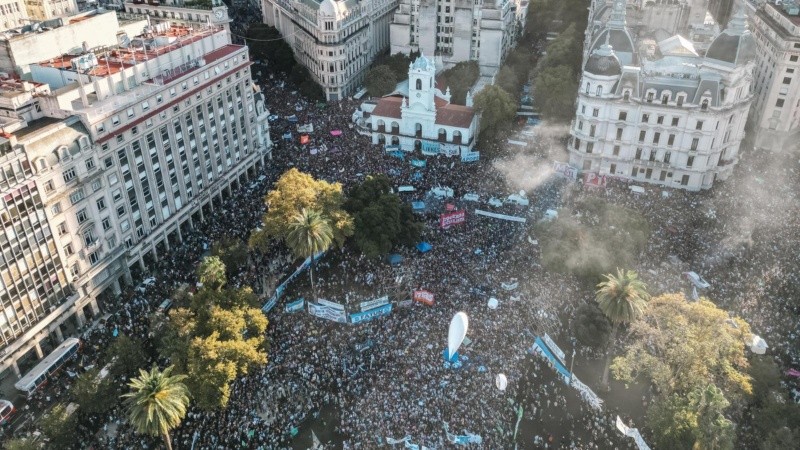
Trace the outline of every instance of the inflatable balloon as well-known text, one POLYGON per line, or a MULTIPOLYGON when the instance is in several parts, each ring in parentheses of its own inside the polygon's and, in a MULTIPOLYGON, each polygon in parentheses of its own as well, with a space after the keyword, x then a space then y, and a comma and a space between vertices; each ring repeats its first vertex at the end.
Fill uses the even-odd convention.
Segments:
POLYGON ((489 299, 488 304, 487 303, 488 308, 493 310, 498 308, 499 302, 497 298, 492 297, 492 298, 489 299))
POLYGON ((448 334, 448 359, 452 359, 458 350, 466 335, 469 321, 465 312, 457 312, 451 321, 448 334))
POLYGON ((503 374, 501 373, 496 376, 495 384, 496 383, 497 388, 501 391, 505 391, 506 387, 507 389, 508 382, 507 377, 503 374))

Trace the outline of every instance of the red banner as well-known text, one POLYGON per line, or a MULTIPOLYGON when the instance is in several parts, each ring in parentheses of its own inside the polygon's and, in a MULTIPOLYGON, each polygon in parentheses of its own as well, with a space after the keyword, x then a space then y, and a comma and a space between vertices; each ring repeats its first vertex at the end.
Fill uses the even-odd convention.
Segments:
POLYGON ((606 187, 607 182, 606 175, 600 175, 596 173, 592 172, 584 173, 584 185, 591 187, 606 187))
POLYGON ((304 145, 309 143, 310 141, 310 137, 307 135, 301 135, 300 138, 300 144, 304 145))
POLYGON ((427 305, 432 307, 434 303, 434 294, 426 290, 413 290, 413 300, 427 305))
POLYGON ((440 215, 440 227, 445 230, 451 226, 460 224, 465 222, 466 218, 465 216, 466 210, 461 210, 440 215))

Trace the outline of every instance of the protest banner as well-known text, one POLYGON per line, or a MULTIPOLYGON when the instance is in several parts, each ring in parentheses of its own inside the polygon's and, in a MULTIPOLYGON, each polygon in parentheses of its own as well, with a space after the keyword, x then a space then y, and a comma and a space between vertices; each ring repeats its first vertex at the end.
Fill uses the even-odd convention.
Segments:
POLYGON ((308 302, 308 313, 317 317, 341 323, 347 323, 347 318, 346 311, 337 309, 326 305, 315 304, 308 302))
POLYGON ((345 309, 344 305, 324 299, 318 299, 317 302, 318 304, 330 307, 336 309, 340 310, 344 310, 345 309))
POLYGON ((421 150, 423 155, 435 156, 435 155, 439 154, 440 149, 440 145, 438 142, 434 142, 422 141, 421 146, 421 150))
POLYGON ((474 162, 479 161, 480 157, 480 152, 468 152, 466 153, 462 152, 461 157, 461 161, 466 163, 467 162, 474 162))
POLYGON ((466 215, 466 210, 460 210, 449 213, 441 214, 440 217, 440 228, 447 229, 452 226, 464 223, 466 218, 465 213, 466 215))
POLYGON ((401 145, 385 145, 385 151, 388 152, 398 151, 401 149, 400 146, 401 145))
POLYGON ((427 164, 426 160, 421 160, 413 159, 409 161, 413 167, 424 168, 425 168, 427 164))
POLYGON ((569 164, 558 162, 557 161, 553 163, 553 171, 567 178, 573 180, 577 180, 577 173, 578 175, 577 169, 573 168, 569 164))
POLYGON ((460 151, 460 147, 456 145, 452 144, 440 144, 440 154, 448 157, 455 156, 459 155, 460 151))
POLYGON ((414 290, 412 296, 413 300, 424 304, 429 306, 433 306, 434 302, 434 294, 429 291, 425 290, 414 290))
POLYGON ((387 304, 382 306, 365 311, 357 313, 350 314, 350 322, 353 324, 369 321, 378 317, 381 317, 390 314, 392 309, 392 304, 387 304))
POLYGON ((476 214, 488 217, 496 218, 498 219, 512 221, 523 223, 527 220, 523 217, 518 217, 495 213, 478 209, 476 209, 475 212, 476 214))
POLYGON ((565 354, 550 337, 546 332, 543 337, 543 340, 550 349, 559 359, 562 363, 566 364, 565 359, 565 354))
POLYGON ((287 313, 291 313, 303 310, 305 305, 305 301, 302 297, 297 300, 293 302, 286 304, 285 308, 285 312, 287 313))
POLYGON ((584 185, 588 187, 601 187, 605 188, 607 183, 606 175, 601 175, 597 173, 593 172, 584 173, 584 185))
POLYGON ((360 303, 360 309, 362 312, 376 307, 386 305, 389 301, 388 296, 384 296, 376 299, 363 302, 360 303))

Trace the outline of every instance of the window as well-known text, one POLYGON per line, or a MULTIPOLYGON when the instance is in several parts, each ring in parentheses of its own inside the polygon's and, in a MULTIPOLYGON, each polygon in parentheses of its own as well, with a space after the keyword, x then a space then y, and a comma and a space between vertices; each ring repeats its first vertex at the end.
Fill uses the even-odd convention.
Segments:
POLYGON ((661 103, 663 105, 667 105, 669 100, 669 96, 668 94, 664 94, 663 96, 662 94, 661 103))
POLYGON ((61 222, 58 226, 57 229, 59 237, 60 236, 64 235, 67 231, 66 224, 65 222, 61 222))
POLYGON ((704 123, 702 120, 698 120, 696 123, 696 130, 702 130, 704 123))
POLYGON ((593 117, 598 117, 599 115, 599 108, 594 108, 593 111, 593 117))
POLYGON ((696 151, 698 147, 699 143, 699 138, 693 138, 691 145, 691 149, 692 151, 696 151))
POLYGON ((113 166, 114 164, 113 158, 111 157, 106 157, 104 161, 105 168, 107 169, 113 166))
POLYGON ((684 175, 682 176, 681 185, 685 186, 688 185, 689 179, 689 175, 684 175))
POLYGON ((664 117, 666 116, 660 115, 658 116, 657 117, 657 124, 663 124, 664 122, 664 117))
POLYGON ((130 223, 127 219, 120 222, 120 227, 122 232, 126 232, 126 231, 130 230, 130 223))
POLYGON ((589 136, 591 137, 595 137, 596 129, 596 125, 592 124, 590 127, 590 131, 589 136))
POLYGON ((665 162, 663 163, 668 163, 670 162, 671 154, 670 152, 665 152, 663 161, 665 162))
POLYGON ((613 148, 613 156, 618 156, 620 152, 620 147, 619 145, 615 145, 613 148))
POLYGON ((672 126, 677 127, 679 124, 679 118, 677 117, 673 117, 672 120, 672 126))
POLYGON ((573 143, 574 145, 574 149, 578 150, 580 147, 581 142, 579 138, 575 138, 573 143))
POLYGON ((646 101, 651 104, 654 98, 654 92, 651 92, 647 93, 646 101))
POLYGON ((610 164, 610 168, 609 171, 612 175, 616 173, 616 164, 612 164, 614 163, 610 164))
POLYGON ((71 243, 68 243, 64 248, 64 249, 66 256, 70 256, 74 254, 74 250, 71 243))
POLYGON ((783 107, 785 100, 783 99, 777 99, 776 103, 776 107, 783 107))
POLYGON ((676 103, 678 107, 681 107, 683 105, 684 101, 684 97, 685 96, 681 95, 677 97, 677 99, 676 103))
POLYGON ((112 124, 115 126, 119 125, 120 121, 119 117, 120 116, 116 115, 112 117, 112 124))
POLYGON ((92 265, 96 264, 100 259, 99 254, 99 252, 94 252, 89 255, 89 260, 92 265))
POLYGON ((586 153, 591 154, 593 151, 593 142, 588 142, 586 148, 586 153))
POLYGON ((93 230, 90 229, 85 232, 84 231, 83 237, 85 244, 87 247, 92 245, 96 240, 93 230))
POLYGON ((648 123, 649 121, 649 114, 642 114, 642 117, 641 122, 644 123, 648 123))
POLYGON ((134 115, 134 109, 132 108, 128 108, 127 111, 127 116, 128 118, 132 118, 134 115))
POLYGON ((646 137, 646 132, 645 130, 641 130, 639 136, 639 142, 644 142, 644 141, 646 137))
POLYGON ((790 84, 791 82, 791 77, 784 77, 783 80, 783 84, 790 84))
POLYGON ((633 167, 632 170, 632 177, 636 177, 638 174, 639 169, 637 167, 633 167))
POLYGON ((73 167, 64 172, 63 173, 63 178, 66 183, 68 183, 73 180, 76 176, 76 172, 74 167, 73 167))
POLYGON ((119 205, 117 208, 116 212, 118 217, 120 217, 124 216, 126 212, 125 209, 124 205, 119 205))
POLYGON ((668 140, 667 145, 669 146, 673 146, 674 144, 675 136, 674 134, 670 134, 668 137, 668 140))
POLYGON ((621 140, 623 135, 623 128, 617 128, 616 136, 616 140, 621 140))
POLYGON ((48 180, 45 184, 45 192, 48 193, 52 192, 55 188, 54 183, 52 180, 48 180))
POLYGON ((625 111, 620 111, 619 113, 618 120, 623 121, 627 120, 627 112, 625 111))
POLYGON ((148 110, 150 106, 149 107, 149 102, 146 101, 141 104, 141 107, 143 111, 147 111, 148 110))
POLYGON ((109 181, 109 185, 111 186, 115 185, 118 181, 118 175, 113 173, 109 175, 108 179, 109 181))
POLYGON ((597 86, 596 93, 597 96, 602 96, 602 86, 597 86))
POLYGON ((642 156, 642 148, 637 148, 635 156, 635 159, 640 160, 642 156))
POLYGON ((106 217, 101 220, 102 228, 104 231, 108 231, 111 227, 110 219, 107 217, 106 217))
POLYGON ((655 132, 653 138, 653 144, 658 144, 660 140, 660 132, 655 132))
POLYGON ((693 166, 694 160, 694 156, 688 156, 687 161, 687 168, 691 168, 693 166))
POLYGON ((90 171, 95 168, 95 164, 93 158, 90 158, 85 161, 85 162, 87 170, 90 171))
POLYGON ((791 55, 790 58, 790 62, 797 62, 798 60, 798 55, 791 55))
POLYGON ((122 198, 121 189, 117 188, 112 193, 112 197, 114 202, 118 202, 122 198))
POLYGON ((84 198, 84 193, 82 189, 79 189, 71 193, 69 197, 72 204, 74 205, 80 201, 84 198))
POLYGON ((54 215, 58 214, 61 212, 61 208, 60 203, 57 203, 51 207, 51 213, 54 215))
POLYGON ((706 110, 707 110, 709 105, 709 101, 708 99, 704 99, 701 104, 701 110, 705 111, 706 110))
POLYGON ((85 208, 77 212, 76 216, 78 223, 81 224, 88 220, 88 215, 85 208))
POLYGON ((96 203, 98 211, 104 211, 106 208, 105 198, 104 197, 100 197, 102 198, 97 199, 96 203))

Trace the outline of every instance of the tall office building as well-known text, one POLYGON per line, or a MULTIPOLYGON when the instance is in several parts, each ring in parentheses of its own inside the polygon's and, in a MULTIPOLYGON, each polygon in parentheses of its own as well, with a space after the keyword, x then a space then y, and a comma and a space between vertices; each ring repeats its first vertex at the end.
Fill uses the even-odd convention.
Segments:
POLYGON ((750 120, 756 134, 755 139, 755 147, 775 150, 796 147, 797 138, 800 133, 800 48, 800 7, 795 0, 786 0, 779 6, 769 3, 762 4, 752 16, 753 32, 758 49, 754 84, 755 88, 755 97, 750 120))
POLYGON ((362 84, 367 71, 375 56, 385 51, 389 46, 389 26, 393 12, 397 6, 397 0, 303 0, 294 2, 286 0, 262 0, 263 22, 278 29, 285 40, 291 47, 297 60, 306 67, 320 86, 328 100, 339 100, 355 93, 362 84))
POLYGON ((391 53, 404 53, 419 52, 430 57, 435 57, 440 65, 447 66, 466 61, 477 61, 483 75, 492 75, 496 73, 508 52, 515 44, 524 29, 528 1, 512 0, 502 0, 483 2, 456 0, 401 0, 391 24, 391 53))
POLYGON ((182 236, 236 188, 256 174, 269 156, 270 143, 264 99, 252 83, 248 48, 230 43, 230 35, 223 27, 192 28, 165 22, 148 27, 142 35, 132 37, 125 45, 86 50, 81 55, 64 55, 29 65, 32 82, 8 81, 17 100, 6 107, 17 109, 5 130, 3 164, 5 180, 1 210, 8 212, 13 228, 4 227, 0 320, 1 347, 0 372, 10 367, 19 374, 19 361, 30 361, 71 328, 103 310, 99 295, 106 290, 119 291, 120 283, 131 281, 131 272, 145 272, 150 264, 182 240, 182 236), (23 275, 22 281, 14 275, 14 269, 23 275))

